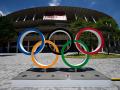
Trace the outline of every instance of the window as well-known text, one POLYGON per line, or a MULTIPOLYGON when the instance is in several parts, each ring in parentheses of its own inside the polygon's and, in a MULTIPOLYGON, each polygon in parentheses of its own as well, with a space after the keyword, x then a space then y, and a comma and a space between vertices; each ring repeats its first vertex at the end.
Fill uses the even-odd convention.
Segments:
POLYGON ((33 20, 33 15, 28 15, 26 18, 26 20, 33 20))
POLYGON ((37 20, 42 19, 42 15, 38 14, 36 14, 34 20, 37 20))
POLYGON ((20 16, 16 22, 19 21, 23 21, 25 17, 26 16, 21 16, 21 18, 20 16))

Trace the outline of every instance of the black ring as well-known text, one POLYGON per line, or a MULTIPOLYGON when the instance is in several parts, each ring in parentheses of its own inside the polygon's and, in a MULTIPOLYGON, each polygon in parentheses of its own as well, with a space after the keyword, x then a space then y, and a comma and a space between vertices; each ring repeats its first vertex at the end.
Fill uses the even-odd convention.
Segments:
MULTIPOLYGON (((67 30, 63 28, 57 28, 55 29, 48 35, 47 40, 49 40, 49 38, 53 32, 57 31, 58 30, 62 30, 68 33, 71 38, 71 42, 72 41, 74 40, 73 35, 72 33, 67 30)), ((55 51, 50 48, 49 44, 47 44, 49 50, 53 53, 59 55, 61 55, 60 50, 59 53, 55 51)), ((65 51, 64 54, 68 52, 69 52, 69 51, 73 45, 73 44, 72 42, 70 48, 65 51)))

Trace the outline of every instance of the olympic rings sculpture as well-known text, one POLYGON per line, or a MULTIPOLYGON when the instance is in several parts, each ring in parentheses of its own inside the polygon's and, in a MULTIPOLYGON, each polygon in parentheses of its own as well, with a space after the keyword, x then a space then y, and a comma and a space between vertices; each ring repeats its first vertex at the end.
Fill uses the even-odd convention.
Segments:
POLYGON ((42 40, 42 44, 39 46, 39 50, 38 48, 35 53, 37 53, 41 51, 42 51, 42 48, 43 50, 45 43, 44 45, 45 37, 44 36, 38 29, 34 28, 28 28, 30 29, 26 29, 22 32, 20 34, 18 38, 17 45, 20 51, 25 54, 27 55, 31 55, 31 52, 29 52, 26 50, 24 48, 22 44, 24 38, 27 34, 31 33, 35 32, 33 33, 38 33, 40 36, 42 40))
POLYGON ((104 39, 101 32, 98 30, 93 28, 87 27, 88 28, 83 28, 79 30, 79 31, 76 35, 74 41, 73 35, 68 31, 64 29, 60 28, 56 29, 51 33, 48 36, 46 41, 45 38, 45 37, 41 31, 36 28, 32 28, 26 29, 22 32, 20 34, 18 38, 18 42, 17 42, 19 50, 26 55, 31 55, 32 61, 34 64, 36 66, 40 68, 49 68, 56 64, 58 60, 59 56, 60 55, 61 55, 63 62, 68 66, 72 68, 80 68, 87 64, 89 60, 90 55, 98 53, 103 47, 104 45, 104 39), (75 42, 75 45, 78 50, 79 51, 84 54, 85 54, 85 58, 82 63, 78 64, 70 64, 65 58, 64 54, 68 52, 72 47, 75 42), (48 45, 48 46, 51 52, 52 52, 57 55, 56 56, 54 60, 53 60, 51 64, 45 65, 37 61, 36 57, 35 59, 35 54, 36 54, 42 51, 45 46, 46 43, 50 44, 48 45), (89 51, 89 50, 86 44, 82 41, 80 39, 81 34, 85 32, 90 32, 94 34, 95 34, 98 39, 98 45, 96 49, 90 52, 89 51), (41 40, 36 43, 33 47, 31 52, 29 52, 24 48, 22 42, 23 44, 23 40, 27 34, 34 33, 32 32, 37 33, 38 33, 41 38, 41 40), (57 33, 59 32, 63 33, 67 35, 69 39, 63 46, 61 50, 59 52, 58 46, 49 39, 55 34, 57 33), (49 45, 51 45, 56 49, 54 50, 51 49, 49 45), (70 47, 66 50, 65 50, 68 45, 70 45, 70 47))

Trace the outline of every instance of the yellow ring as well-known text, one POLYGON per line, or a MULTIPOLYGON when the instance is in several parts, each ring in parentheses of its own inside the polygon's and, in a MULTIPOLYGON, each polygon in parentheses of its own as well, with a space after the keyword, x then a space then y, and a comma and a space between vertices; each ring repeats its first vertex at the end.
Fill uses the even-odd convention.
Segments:
MULTIPOLYGON (((56 55, 55 59, 53 60, 51 64, 45 65, 38 62, 37 61, 34 55, 34 53, 39 46, 41 45, 41 41, 38 42, 33 46, 31 54, 32 60, 32 61, 34 64, 36 66, 40 68, 49 68, 53 66, 53 65, 57 63, 59 56, 60 55, 56 55)), ((50 44, 55 48, 56 52, 59 52, 59 50, 57 46, 56 47, 55 43, 51 42, 53 41, 45 40, 45 43, 49 43, 50 44)))

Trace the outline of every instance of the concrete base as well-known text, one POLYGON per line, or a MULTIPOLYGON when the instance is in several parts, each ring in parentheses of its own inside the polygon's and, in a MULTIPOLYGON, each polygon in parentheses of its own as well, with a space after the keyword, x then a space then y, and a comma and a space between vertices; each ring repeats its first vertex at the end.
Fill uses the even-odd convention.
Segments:
POLYGON ((11 80, 12 84, 12 87, 111 87, 112 85, 112 83, 110 79, 104 75, 97 71, 91 68, 87 68, 77 69, 76 70, 71 68, 54 68, 44 69, 36 68, 32 68, 28 70, 19 74, 19 75, 11 80))

